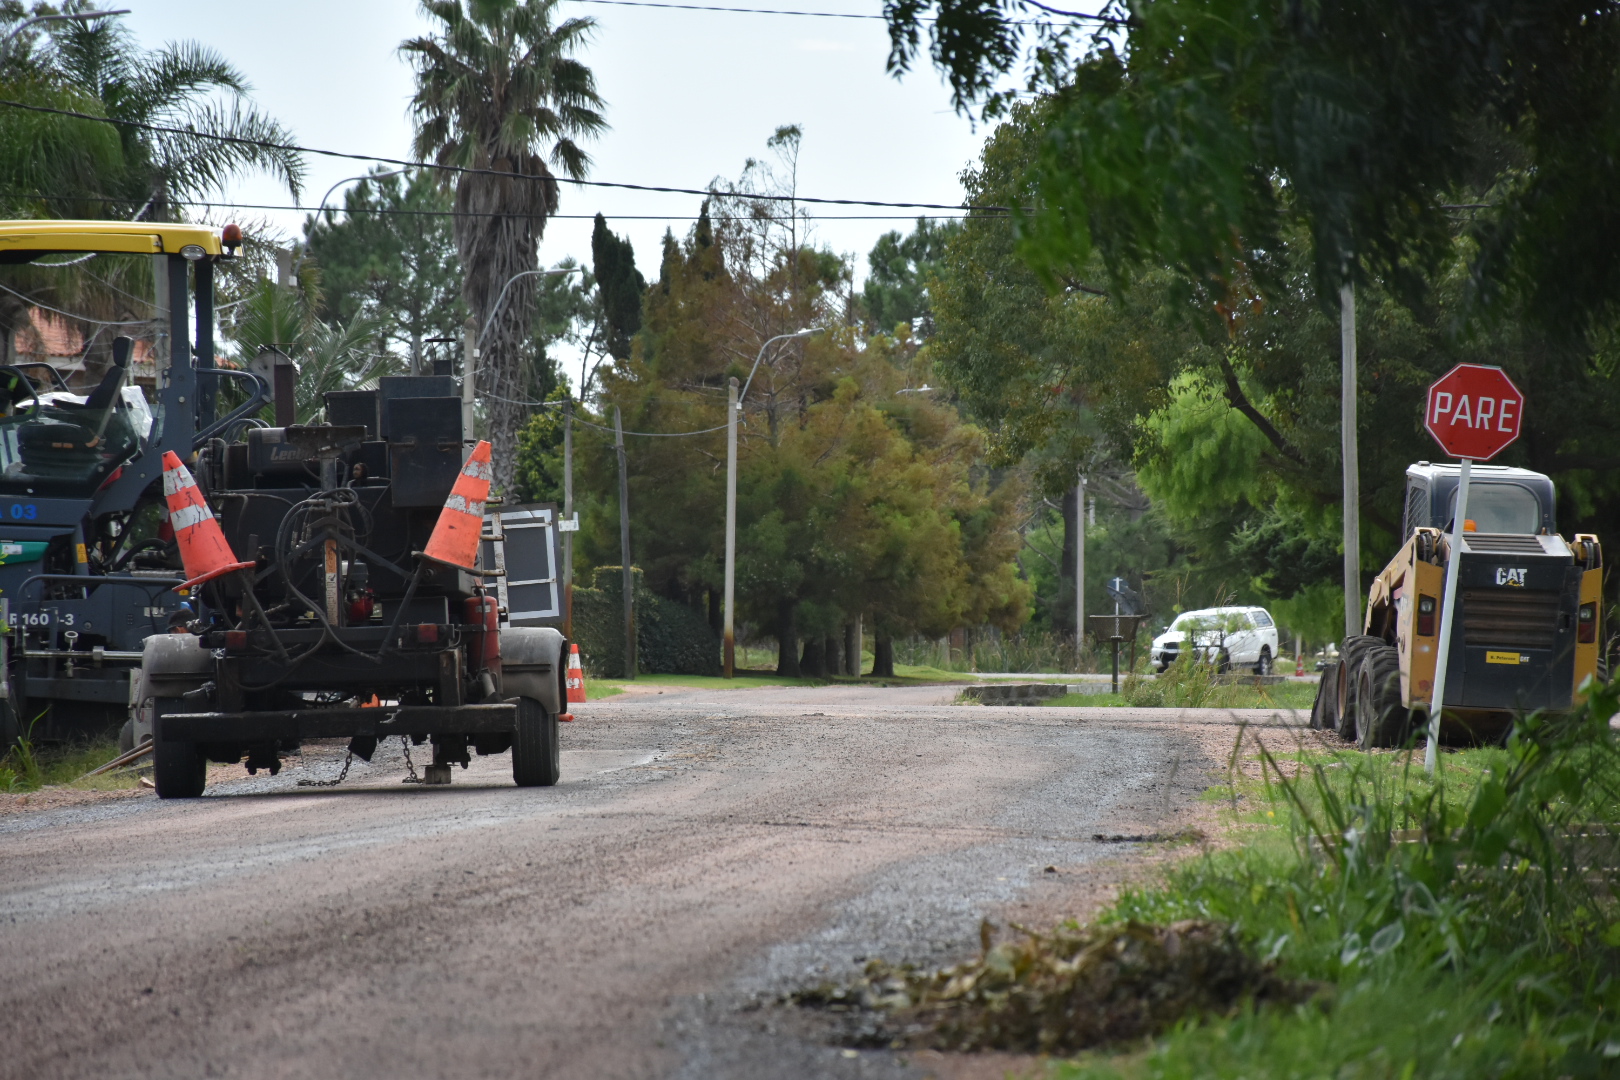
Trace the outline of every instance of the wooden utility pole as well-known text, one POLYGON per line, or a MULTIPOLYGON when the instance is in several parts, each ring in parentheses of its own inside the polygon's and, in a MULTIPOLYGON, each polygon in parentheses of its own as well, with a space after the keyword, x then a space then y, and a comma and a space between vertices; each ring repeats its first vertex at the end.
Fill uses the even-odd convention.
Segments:
POLYGON ((464 348, 462 394, 463 431, 465 440, 472 441, 476 439, 474 406, 476 390, 477 360, 479 356, 477 326, 475 318, 469 315, 464 327, 464 348))
POLYGON ((627 461, 623 440, 621 408, 614 406, 615 447, 618 465, 624 632, 624 677, 632 681, 636 676, 636 643, 628 504, 627 461))
POLYGON ((569 523, 568 530, 561 532, 563 550, 561 574, 563 585, 563 630, 565 637, 572 638, 573 567, 572 562, 574 498, 573 493, 573 442, 572 438, 573 406, 571 394, 564 401, 564 494, 563 521, 569 523))
POLYGON ((725 519, 723 657, 724 678, 730 679, 734 677, 735 655, 734 598, 735 584, 737 431, 739 404, 739 383, 736 377, 729 379, 727 422, 727 466, 725 519))
POLYGON ((1086 529, 1085 478, 1083 474, 1078 477, 1075 504, 1075 565, 1076 663, 1078 668, 1085 627, 1085 606, 1084 601, 1085 579, 1085 535, 1086 529))
POLYGON ((1355 299, 1352 285, 1341 285, 1341 440, 1343 487, 1343 565, 1346 639, 1362 632, 1362 594, 1360 578, 1359 537, 1359 473, 1357 431, 1357 353, 1355 299))

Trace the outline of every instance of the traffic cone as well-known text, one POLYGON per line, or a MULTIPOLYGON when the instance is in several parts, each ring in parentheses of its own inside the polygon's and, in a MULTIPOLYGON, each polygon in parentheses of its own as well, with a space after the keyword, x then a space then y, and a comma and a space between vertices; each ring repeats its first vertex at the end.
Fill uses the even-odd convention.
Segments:
POLYGON ((177 592, 189 589, 233 571, 253 568, 253 561, 238 561, 223 534, 222 530, 189 471, 174 452, 168 451, 163 454, 163 477, 169 523, 173 529, 188 580, 176 588, 177 592))
POLYGON ((570 705, 587 703, 587 696, 578 644, 571 644, 566 679, 567 701, 570 705))
POLYGON ((492 477, 491 446, 489 442, 480 440, 465 463, 422 554, 427 558, 466 570, 475 570, 484 526, 484 514, 492 477))
POLYGON ((1296 677, 1303 676, 1305 673, 1303 655, 1302 653, 1296 657, 1296 677))

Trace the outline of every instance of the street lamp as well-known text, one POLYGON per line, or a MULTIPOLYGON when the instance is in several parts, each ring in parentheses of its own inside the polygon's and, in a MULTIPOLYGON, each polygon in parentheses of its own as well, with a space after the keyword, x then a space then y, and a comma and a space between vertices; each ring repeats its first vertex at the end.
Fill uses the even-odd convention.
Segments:
POLYGON ((808 337, 821 332, 819 326, 773 337, 763 343, 740 394, 737 379, 733 376, 729 381, 729 394, 727 420, 727 472, 724 595, 724 637, 723 641, 724 677, 733 678, 735 662, 734 599, 736 539, 736 496, 737 428, 740 405, 769 346, 776 341, 808 337))
POLYGON ((524 270, 512 275, 504 284, 477 338, 473 340, 469 330, 467 337, 464 356, 462 393, 464 430, 471 432, 473 427, 475 392, 476 364, 484 339, 501 309, 508 290, 515 280, 528 276, 540 276, 561 275, 585 271, 583 266, 565 268, 524 270))
POLYGON ((13 29, 0 44, 0 55, 8 51, 13 40, 25 30, 37 24, 49 21, 88 21, 117 16, 130 13, 128 8, 102 12, 86 12, 42 15, 26 20, 13 29))
MULTIPOLYGON (((405 168, 379 173, 372 173, 340 179, 328 188, 317 207, 316 212, 317 219, 325 208, 327 200, 341 186, 355 181, 378 180, 389 177, 401 175, 407 172, 405 168)), ((298 258, 292 269, 291 276, 294 281, 307 253, 307 242, 300 250, 298 258)))

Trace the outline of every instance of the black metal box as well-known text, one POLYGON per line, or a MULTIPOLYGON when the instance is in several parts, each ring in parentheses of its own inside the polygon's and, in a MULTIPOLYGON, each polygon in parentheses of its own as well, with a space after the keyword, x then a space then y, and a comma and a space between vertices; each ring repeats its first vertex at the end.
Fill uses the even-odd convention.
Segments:
POLYGON ((388 435, 393 504, 397 507, 443 506, 461 469, 463 458, 461 400, 454 397, 406 397, 383 400, 384 422, 388 435))

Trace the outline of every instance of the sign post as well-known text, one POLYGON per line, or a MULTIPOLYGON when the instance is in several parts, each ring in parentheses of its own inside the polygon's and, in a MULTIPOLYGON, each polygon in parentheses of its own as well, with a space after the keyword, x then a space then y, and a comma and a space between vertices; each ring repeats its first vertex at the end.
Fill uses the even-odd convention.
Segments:
POLYGON ((1429 388, 1425 412, 1425 427, 1449 455, 1460 459, 1460 472, 1443 595, 1435 676, 1431 701, 1425 761, 1426 772, 1435 775, 1438 765, 1437 750, 1455 619, 1456 597, 1472 462, 1489 460, 1518 437, 1524 402, 1523 395, 1500 368, 1460 363, 1429 388))

